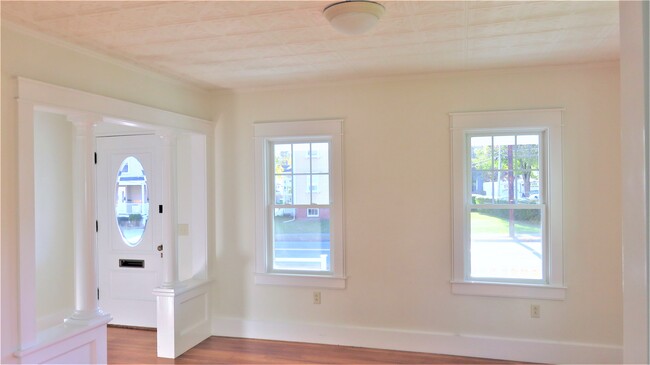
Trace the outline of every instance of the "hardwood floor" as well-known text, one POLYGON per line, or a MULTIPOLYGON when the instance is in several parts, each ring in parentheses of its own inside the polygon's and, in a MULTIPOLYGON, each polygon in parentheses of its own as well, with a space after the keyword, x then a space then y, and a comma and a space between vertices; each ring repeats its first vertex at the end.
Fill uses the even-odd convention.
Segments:
POLYGON ((514 362, 422 353, 382 350, 350 347, 288 342, 218 337, 210 337, 175 360, 156 357, 156 331, 108 327, 108 364, 115 364, 510 364, 514 362))

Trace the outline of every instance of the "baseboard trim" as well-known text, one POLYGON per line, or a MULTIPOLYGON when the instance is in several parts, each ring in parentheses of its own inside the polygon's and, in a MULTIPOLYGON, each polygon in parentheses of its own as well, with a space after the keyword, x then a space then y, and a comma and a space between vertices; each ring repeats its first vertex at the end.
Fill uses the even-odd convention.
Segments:
POLYGON ((622 363, 622 346, 581 343, 559 342, 524 339, 502 338, 459 334, 426 332, 357 327, 242 320, 235 318, 212 318, 212 335, 220 336, 276 340, 326 344, 420 352, 542 363, 572 363, 576 364, 597 363, 622 363))
POLYGON ((149 331, 153 332, 157 332, 157 328, 153 327, 148 327, 134 326, 128 325, 112 324, 108 324, 107 327, 110 328, 130 329, 135 330, 149 331))

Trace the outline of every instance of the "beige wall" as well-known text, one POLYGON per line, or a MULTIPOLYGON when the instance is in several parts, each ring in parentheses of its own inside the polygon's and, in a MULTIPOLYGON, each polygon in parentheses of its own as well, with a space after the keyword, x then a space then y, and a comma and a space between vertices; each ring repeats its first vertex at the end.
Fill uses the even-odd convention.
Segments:
POLYGON ((0 320, 2 324, 0 333, 2 345, 0 363, 13 362, 12 354, 17 345, 17 283, 18 273, 16 264, 18 257, 18 191, 17 170, 18 162, 16 102, 17 88, 16 75, 62 86, 210 120, 213 113, 213 93, 160 76, 148 71, 87 52, 80 52, 65 45, 57 44, 17 31, 3 23, 1 31, 2 52, 1 65, 2 115, 1 128, 1 193, 0 198, 2 210, 1 243, 2 312, 0 320))
POLYGON ((213 274, 216 279, 214 315, 218 318, 404 330, 613 345, 622 345, 621 231, 619 93, 618 63, 593 65, 460 73, 400 80, 365 82, 280 90, 242 92, 220 97, 227 102, 217 130, 217 180, 224 186, 217 189, 217 213, 216 226, 219 230, 213 274), (451 252, 449 112, 536 108, 565 107, 564 148, 564 218, 567 300, 545 301, 450 295, 451 252), (345 225, 348 286, 343 290, 322 290, 323 305, 311 305, 311 288, 260 286, 254 285, 253 156, 252 122, 259 121, 331 118, 344 117, 345 225), (530 303, 541 303, 542 319, 530 319, 530 303))

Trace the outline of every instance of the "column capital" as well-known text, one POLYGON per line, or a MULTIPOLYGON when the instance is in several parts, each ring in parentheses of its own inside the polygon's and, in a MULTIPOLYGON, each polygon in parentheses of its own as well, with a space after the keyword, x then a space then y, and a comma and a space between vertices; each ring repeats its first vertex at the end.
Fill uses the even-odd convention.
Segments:
POLYGON ((103 122, 103 117, 100 115, 92 113, 72 113, 66 115, 67 120, 73 124, 77 129, 81 129, 85 127, 91 127, 102 122, 103 122))
POLYGON ((164 144, 175 144, 179 133, 177 131, 170 129, 163 129, 156 132, 156 136, 158 136, 164 144))

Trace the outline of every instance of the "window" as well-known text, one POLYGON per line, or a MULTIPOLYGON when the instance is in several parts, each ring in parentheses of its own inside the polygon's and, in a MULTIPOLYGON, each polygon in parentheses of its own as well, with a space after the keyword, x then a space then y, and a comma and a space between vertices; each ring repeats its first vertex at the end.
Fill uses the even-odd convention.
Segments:
POLYGON ((263 284, 313 286, 341 288, 345 286, 343 266, 341 136, 342 121, 327 121, 255 123, 256 164, 256 283, 263 284))
POLYGON ((135 247, 140 243, 147 225, 149 210, 149 200, 147 186, 147 178, 141 163, 136 157, 129 156, 122 163, 118 171, 116 182, 115 195, 115 213, 116 221, 124 243, 131 247, 135 247), (129 165, 134 166, 129 173, 129 165))
POLYGON ((475 113, 455 113, 451 114, 452 138, 453 214, 453 269, 452 291, 457 294, 501 296, 548 299, 563 299, 565 292, 563 285, 562 228, 562 175, 561 132, 562 110, 547 110, 475 113))

